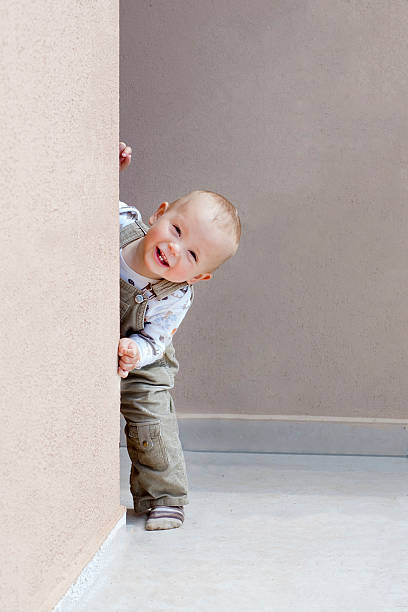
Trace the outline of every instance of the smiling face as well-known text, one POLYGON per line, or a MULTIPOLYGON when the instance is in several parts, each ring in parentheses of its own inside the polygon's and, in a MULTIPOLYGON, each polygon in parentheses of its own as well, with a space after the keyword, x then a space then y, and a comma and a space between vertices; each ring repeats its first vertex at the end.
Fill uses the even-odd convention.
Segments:
POLYGON ((151 227, 148 233, 140 242, 137 249, 138 272, 150 278, 159 279, 164 279, 175 282, 182 282, 186 281, 192 284, 200 280, 208 280, 212 276, 211 272, 225 259, 233 252, 233 242, 228 233, 214 222, 214 213, 212 203, 204 194, 193 193, 183 197, 171 206, 166 202, 162 203, 149 221, 151 227))

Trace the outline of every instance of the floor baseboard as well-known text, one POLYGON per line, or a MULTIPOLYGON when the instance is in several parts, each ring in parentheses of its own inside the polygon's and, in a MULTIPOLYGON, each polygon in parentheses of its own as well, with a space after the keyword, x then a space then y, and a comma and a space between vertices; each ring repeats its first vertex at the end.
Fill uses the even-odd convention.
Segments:
MULTIPOLYGON (((193 451, 310 454, 408 456, 408 420, 386 419, 368 419, 323 417, 260 415, 239 415, 233 414, 221 415, 179 414, 178 418, 180 431, 180 436, 184 450, 193 451)), ((127 446, 122 427, 121 438, 121 446, 127 446)))

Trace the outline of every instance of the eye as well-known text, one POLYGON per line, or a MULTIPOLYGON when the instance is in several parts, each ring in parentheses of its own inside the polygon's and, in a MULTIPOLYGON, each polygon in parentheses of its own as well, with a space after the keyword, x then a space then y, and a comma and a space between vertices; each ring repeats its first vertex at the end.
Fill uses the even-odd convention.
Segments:
POLYGON ((197 257, 195 253, 196 252, 194 252, 190 250, 189 253, 191 254, 195 261, 197 261, 197 257))
POLYGON ((181 231, 179 227, 177 225, 173 225, 173 226, 175 229, 179 237, 181 235, 181 231))

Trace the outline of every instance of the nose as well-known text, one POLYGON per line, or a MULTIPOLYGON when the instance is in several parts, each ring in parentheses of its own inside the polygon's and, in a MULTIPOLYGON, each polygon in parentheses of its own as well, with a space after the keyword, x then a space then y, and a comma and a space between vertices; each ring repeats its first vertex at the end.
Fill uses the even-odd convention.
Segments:
POLYGON ((169 242, 168 247, 170 254, 174 256, 178 256, 180 251, 180 249, 178 245, 177 244, 173 242, 169 242))

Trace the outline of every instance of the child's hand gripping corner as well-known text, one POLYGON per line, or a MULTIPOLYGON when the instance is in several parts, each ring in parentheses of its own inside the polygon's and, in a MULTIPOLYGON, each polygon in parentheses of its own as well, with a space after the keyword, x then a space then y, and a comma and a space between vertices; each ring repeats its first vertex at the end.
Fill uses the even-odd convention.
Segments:
POLYGON ((120 142, 119 145, 119 170, 122 171, 130 165, 131 161, 132 150, 130 146, 127 146, 125 142, 120 142))
POLYGON ((140 353, 136 342, 130 338, 120 338, 118 346, 118 355, 119 359, 118 368, 118 373, 121 378, 127 378, 129 371, 133 370, 138 364, 140 360, 140 353))

